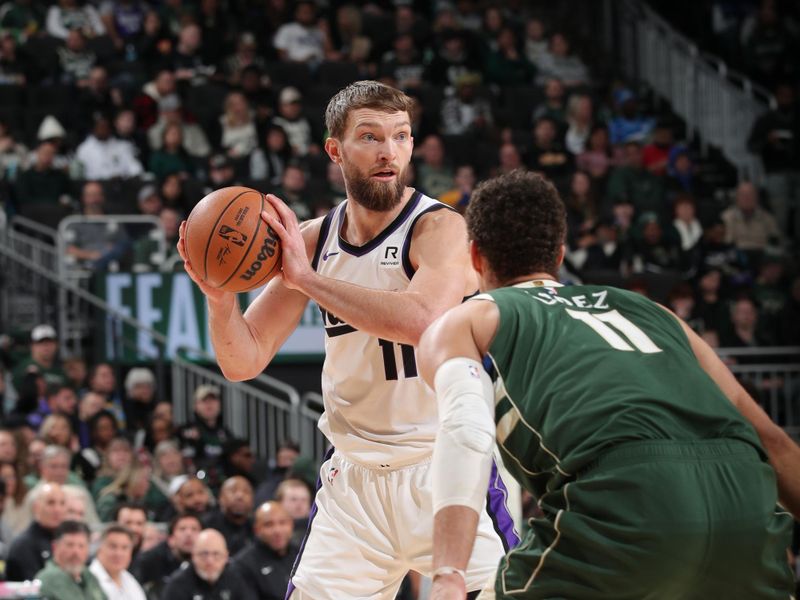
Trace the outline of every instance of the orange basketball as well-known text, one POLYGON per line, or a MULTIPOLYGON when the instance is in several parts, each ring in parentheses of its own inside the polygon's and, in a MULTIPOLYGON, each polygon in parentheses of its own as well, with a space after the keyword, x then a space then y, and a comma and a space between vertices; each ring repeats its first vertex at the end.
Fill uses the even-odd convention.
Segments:
POLYGON ((220 189, 205 196, 193 209, 188 218, 184 235, 186 252, 193 269, 209 286, 231 292, 243 292, 262 286, 280 271, 281 259, 280 239, 274 230, 265 223, 259 214, 264 209, 277 216, 275 211, 261 192, 245 187, 234 186, 220 189))

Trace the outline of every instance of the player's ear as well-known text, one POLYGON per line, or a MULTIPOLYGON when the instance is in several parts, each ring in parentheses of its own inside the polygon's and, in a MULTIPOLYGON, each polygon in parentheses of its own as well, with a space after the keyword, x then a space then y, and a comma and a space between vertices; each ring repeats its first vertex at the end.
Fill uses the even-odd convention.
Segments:
POLYGON ((332 137, 328 137, 325 142, 324 148, 329 157, 334 163, 339 164, 342 162, 340 148, 338 140, 332 137))
POLYGON ((469 252, 470 256, 471 264, 473 268, 479 275, 483 273, 482 256, 475 243, 474 240, 469 240, 469 252))
POLYGON ((557 266, 559 269, 564 260, 566 252, 566 245, 562 244, 560 247, 559 253, 557 261, 557 266))

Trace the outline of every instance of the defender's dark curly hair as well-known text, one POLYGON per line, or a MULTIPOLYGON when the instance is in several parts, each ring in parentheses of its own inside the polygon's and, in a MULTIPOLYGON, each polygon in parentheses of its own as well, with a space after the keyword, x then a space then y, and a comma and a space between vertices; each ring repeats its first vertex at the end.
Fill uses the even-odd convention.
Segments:
POLYGON ((469 235, 486 259, 499 282, 504 283, 524 275, 539 272, 557 276, 559 252, 566 236, 566 215, 564 205, 552 183, 539 174, 519 169, 483 182, 474 191, 465 213, 469 235))

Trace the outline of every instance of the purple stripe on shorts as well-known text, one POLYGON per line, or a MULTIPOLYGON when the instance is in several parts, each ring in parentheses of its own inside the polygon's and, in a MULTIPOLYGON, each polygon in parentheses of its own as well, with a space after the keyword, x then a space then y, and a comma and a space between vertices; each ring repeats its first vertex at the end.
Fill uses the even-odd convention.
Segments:
POLYGON ((495 461, 493 459, 487 498, 487 511, 493 523, 495 530, 500 537, 506 552, 513 548, 519 543, 520 539, 515 530, 514 522, 506 504, 508 496, 507 489, 501 477, 495 461))
MULTIPOLYGON (((308 539, 313 521, 317 513, 317 504, 315 499, 310 510, 307 529, 295 560, 293 566, 286 593, 285 600, 289 600, 295 588, 292 579, 299 565, 306 543, 308 539)), ((334 452, 334 448, 332 446, 325 455, 323 459, 323 464, 329 460, 334 452)), ((316 486, 316 493, 320 490, 322 484, 320 475, 318 475, 316 486)))

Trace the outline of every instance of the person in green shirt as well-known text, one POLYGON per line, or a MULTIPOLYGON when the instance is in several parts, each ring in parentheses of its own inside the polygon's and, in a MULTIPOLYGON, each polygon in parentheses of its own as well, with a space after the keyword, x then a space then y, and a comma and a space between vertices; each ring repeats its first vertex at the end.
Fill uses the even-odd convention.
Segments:
POLYGON ((41 581, 41 596, 49 600, 109 600, 95 577, 89 570, 86 564, 89 557, 89 529, 84 523, 69 520, 64 522, 56 529, 53 544, 53 557, 35 577, 41 581))
POLYGON ((42 374, 47 384, 59 385, 68 381, 57 359, 58 344, 56 331, 52 326, 45 324, 35 326, 31 333, 30 356, 25 358, 16 365, 13 372, 13 380, 15 387, 19 388, 26 373, 35 372, 42 374))
POLYGON ((564 256, 565 208, 553 185, 538 174, 516 171, 481 184, 475 191, 466 213, 472 263, 480 279, 481 294, 450 310, 423 333, 418 353, 419 372, 437 392, 440 424, 432 460, 434 528, 434 574, 431 598, 464 600, 464 577, 496 445, 509 471, 537 500, 543 516, 529 520, 530 532, 500 561, 495 582, 480 598, 524 599, 565 598, 572 600, 710 598, 787 599, 793 592, 793 577, 786 558, 791 539, 792 514, 800 518, 800 449, 759 407, 705 342, 670 311, 635 293, 607 286, 558 284, 555 277, 564 256))

